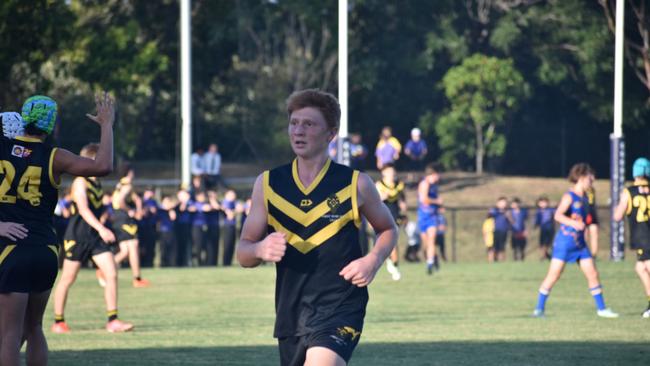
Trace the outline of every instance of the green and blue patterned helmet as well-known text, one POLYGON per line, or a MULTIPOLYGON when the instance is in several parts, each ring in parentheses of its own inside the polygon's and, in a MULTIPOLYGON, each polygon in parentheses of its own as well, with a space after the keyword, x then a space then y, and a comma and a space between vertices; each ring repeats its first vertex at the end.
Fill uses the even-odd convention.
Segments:
POLYGON ((33 125, 45 133, 50 134, 54 127, 57 115, 57 105, 55 101, 49 97, 37 95, 27 99, 22 108, 22 116, 25 126, 33 125))
POLYGON ((646 158, 641 157, 641 158, 636 159, 633 165, 633 176, 634 178, 639 177, 650 177, 650 161, 646 158))

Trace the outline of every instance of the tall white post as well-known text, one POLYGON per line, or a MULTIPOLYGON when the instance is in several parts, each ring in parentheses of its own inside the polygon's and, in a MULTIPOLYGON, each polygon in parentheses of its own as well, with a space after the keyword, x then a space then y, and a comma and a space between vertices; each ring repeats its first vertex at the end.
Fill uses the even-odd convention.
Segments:
POLYGON ((181 173, 182 183, 188 187, 190 183, 190 161, 192 146, 192 140, 191 136, 192 126, 191 70, 191 0, 180 0, 180 28, 181 34, 180 38, 181 48, 181 120, 182 124, 181 141, 181 173))
POLYGON ((613 132, 610 136, 610 195, 611 199, 610 212, 610 223, 611 227, 610 236, 610 260, 619 261, 624 258, 625 226, 623 222, 617 222, 613 220, 613 214, 625 182, 625 146, 622 129, 623 115, 623 70, 624 64, 623 60, 624 54, 624 16, 625 12, 624 7, 625 0, 616 0, 615 56, 614 105, 614 121, 613 132))
POLYGON ((614 93, 614 137, 619 138, 623 136, 622 127, 623 110, 622 109, 623 91, 624 39, 624 0, 617 0, 616 5, 616 17, 615 46, 615 70, 614 93))
POLYGON ((341 118, 338 139, 338 144, 337 161, 342 164, 349 165, 349 149, 347 140, 348 134, 348 0, 339 0, 338 3, 338 97, 341 109, 341 118))

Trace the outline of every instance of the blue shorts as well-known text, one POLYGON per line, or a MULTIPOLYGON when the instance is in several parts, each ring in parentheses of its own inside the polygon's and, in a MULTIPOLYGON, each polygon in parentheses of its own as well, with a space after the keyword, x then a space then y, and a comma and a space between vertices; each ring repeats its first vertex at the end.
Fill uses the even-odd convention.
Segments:
POLYGON ((585 243, 576 243, 576 240, 572 237, 567 236, 560 234, 558 234, 555 239, 553 247, 552 258, 564 261, 564 262, 569 263, 579 262, 580 260, 592 258, 591 252, 587 247, 585 243))
POLYGON ((418 224, 419 230, 422 234, 426 233, 427 229, 431 227, 437 228, 438 224, 437 219, 437 215, 434 213, 427 213, 420 211, 418 211, 418 224))

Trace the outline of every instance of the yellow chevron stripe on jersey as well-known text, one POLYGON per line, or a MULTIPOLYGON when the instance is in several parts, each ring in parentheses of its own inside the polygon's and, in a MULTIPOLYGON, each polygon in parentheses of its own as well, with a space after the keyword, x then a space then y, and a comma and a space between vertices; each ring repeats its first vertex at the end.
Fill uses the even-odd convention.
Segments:
POLYGON ((90 202, 95 209, 99 209, 103 204, 102 199, 100 196, 99 198, 94 196, 95 195, 88 195, 88 198, 90 202))
POLYGON ((0 264, 2 264, 2 263, 9 254, 15 249, 16 245, 7 245, 2 252, 1 254, 0 252, 0 264))
POLYGON ((331 159, 327 159, 325 165, 323 166, 318 174, 308 187, 304 187, 304 186, 299 177, 297 163, 297 159, 294 159, 292 166, 292 174, 295 184, 304 195, 308 195, 316 188, 323 178, 330 167, 331 159))
POLYGON ((134 224, 128 225, 130 224, 123 224, 121 227, 121 229, 131 235, 135 235, 137 232, 138 227, 134 224))
POLYGON ((356 228, 361 228, 361 218, 359 214, 358 207, 358 185, 359 171, 354 170, 352 176, 351 186, 352 194, 351 198, 353 217, 356 228))
POLYGON ((61 182, 61 177, 59 177, 59 182, 57 182, 54 178, 53 169, 53 165, 55 154, 58 149, 56 147, 52 149, 49 160, 48 169, 48 174, 50 181, 51 185, 55 188, 59 189, 61 182))
POLYGON ((310 237, 305 239, 287 229, 277 220, 271 215, 268 216, 269 220, 269 225, 273 227, 276 232, 285 233, 287 242, 303 254, 306 254, 326 241, 338 233, 346 224, 354 219, 354 212, 351 210, 344 215, 343 215, 310 237))
POLYGON ((75 244, 76 246, 76 241, 74 240, 64 240, 64 249, 65 251, 69 251, 75 244))
MULTIPOLYGON (((278 194, 276 194, 270 186, 265 185, 265 201, 267 201, 280 210, 286 215, 295 221, 306 227, 310 226, 317 220, 331 210, 326 199, 312 209, 307 212, 305 212, 289 202, 278 194)), ((351 198, 350 187, 345 187, 335 194, 341 204, 351 198)))
POLYGON ((86 188, 96 196, 101 198, 103 195, 103 188, 100 186, 96 186, 94 185, 89 181, 87 179, 86 184, 86 188))

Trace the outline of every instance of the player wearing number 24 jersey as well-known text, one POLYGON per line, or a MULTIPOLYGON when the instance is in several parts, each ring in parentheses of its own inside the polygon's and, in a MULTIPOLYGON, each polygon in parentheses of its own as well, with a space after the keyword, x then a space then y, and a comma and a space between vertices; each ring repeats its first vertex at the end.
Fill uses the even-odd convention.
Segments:
POLYGON ((634 162, 633 169, 633 174, 634 182, 632 186, 626 188, 621 194, 620 200, 614 212, 614 220, 621 221, 625 215, 627 215, 630 229, 630 247, 637 252, 637 260, 635 269, 644 287, 648 302, 648 306, 642 314, 643 318, 650 318, 650 188, 648 180, 650 177, 650 161, 645 158, 639 158, 634 162))
POLYGON ((86 115, 101 126, 100 146, 96 160, 80 157, 66 150, 52 147, 44 142, 54 127, 57 114, 57 103, 49 97, 35 96, 28 99, 23 106, 22 115, 24 126, 24 135, 9 139, 0 136, 0 223, 13 223, 20 232, 0 238, 0 342, 0 364, 5 365, 19 364, 21 340, 27 341, 27 360, 32 364, 47 364, 47 345, 42 329, 42 318, 58 268, 57 241, 52 222, 61 175, 96 176, 106 175, 112 170, 113 158, 113 143, 112 126, 114 118, 113 99, 107 94, 96 95, 97 115, 86 115))

